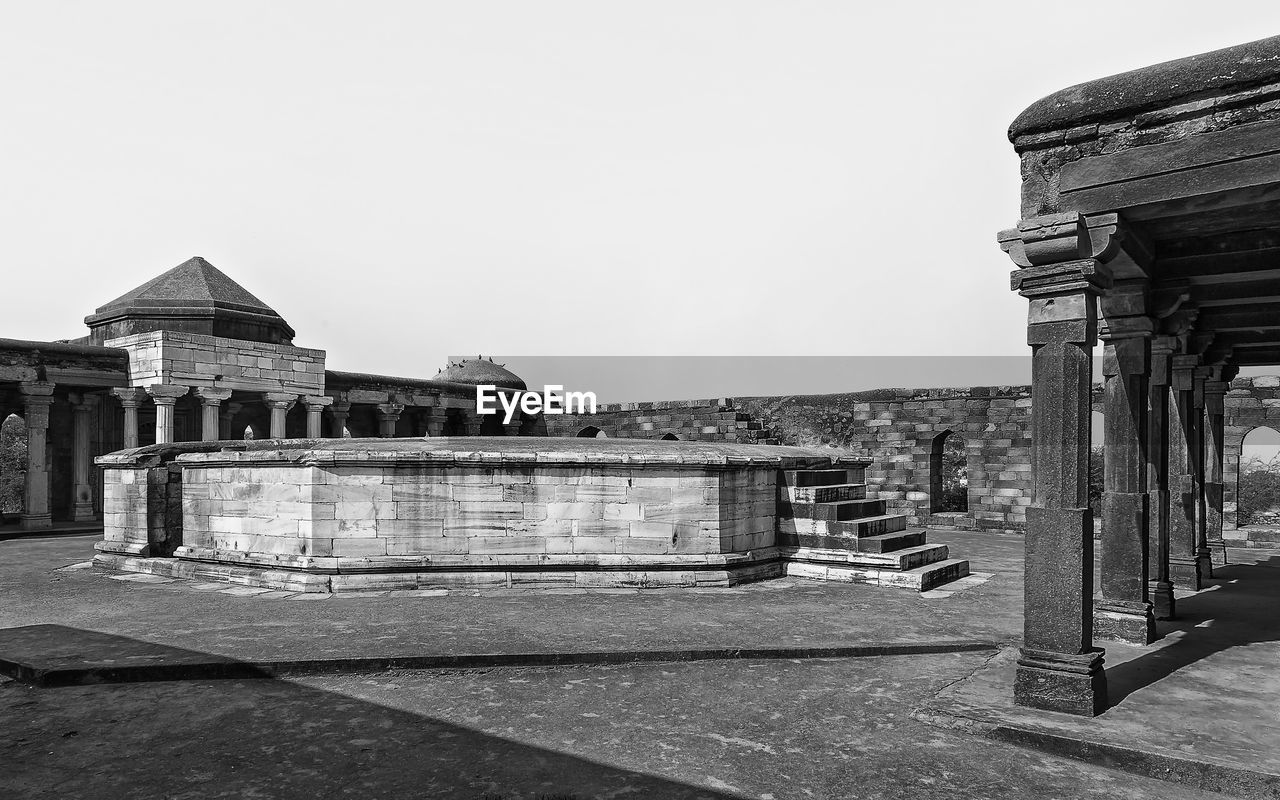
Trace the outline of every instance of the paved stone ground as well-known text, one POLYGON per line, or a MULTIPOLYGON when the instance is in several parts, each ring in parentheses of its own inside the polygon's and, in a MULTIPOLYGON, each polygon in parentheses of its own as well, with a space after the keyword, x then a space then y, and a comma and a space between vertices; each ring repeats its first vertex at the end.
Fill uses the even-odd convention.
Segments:
MULTIPOLYGON (((405 671, 281 680, 196 680, 40 689, 13 682, 1 683, 0 797, 63 798, 352 797, 449 797, 506 800, 606 797, 802 798, 1083 797, 1187 798, 1218 796, 925 724, 913 715, 1000 662, 995 652, 915 656, 443 671, 405 671)), ((777 581, 732 591, 668 590, 628 594, 470 593, 294 600, 286 596, 224 594, 186 581, 155 583, 116 580, 88 569, 58 570, 88 559, 93 537, 0 541, 0 584, 6 588, 0 627, 51 623, 229 656, 450 652, 510 652, 727 645, 821 645, 970 638, 1012 643, 1021 634, 1020 538, 947 531, 933 534, 993 577, 959 592, 919 593, 863 586, 777 581)))
POLYGON ((1021 636, 1020 538, 1013 536, 986 537, 946 532, 958 543, 953 547, 996 578, 950 595, 948 587, 924 595, 904 590, 792 580, 761 582, 734 589, 574 590, 508 590, 298 595, 143 575, 109 576, 91 569, 59 569, 85 562, 92 554, 93 537, 0 541, 0 577, 15 590, 15 601, 0 606, 0 628, 43 623, 69 626, 235 658, 272 660, 464 653, 518 653, 763 646, 830 646, 876 642, 917 642, 956 638, 1006 642, 1021 636), (157 625, 160 612, 169 622, 157 625))

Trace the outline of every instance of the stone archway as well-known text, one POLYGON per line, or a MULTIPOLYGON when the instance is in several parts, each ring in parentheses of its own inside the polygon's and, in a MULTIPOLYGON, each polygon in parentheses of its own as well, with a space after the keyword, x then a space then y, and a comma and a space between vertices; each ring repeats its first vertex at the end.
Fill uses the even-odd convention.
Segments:
POLYGON ((1268 426, 1259 425, 1250 429, 1242 438, 1236 477, 1235 496, 1237 527, 1258 526, 1280 527, 1280 432, 1268 426))
POLYGON ((929 478, 930 512, 934 514, 945 513, 966 513, 968 509, 968 470, 966 449, 964 437, 951 430, 946 430, 936 435, 931 442, 929 478))
POLYGON ((596 426, 586 426, 576 434, 576 438, 608 438, 606 433, 596 426))

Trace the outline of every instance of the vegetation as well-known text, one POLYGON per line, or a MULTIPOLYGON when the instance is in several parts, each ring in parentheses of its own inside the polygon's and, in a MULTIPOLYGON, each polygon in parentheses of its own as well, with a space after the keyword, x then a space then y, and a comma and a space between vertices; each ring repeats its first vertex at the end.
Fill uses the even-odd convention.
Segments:
POLYGON ((963 512, 968 510, 968 482, 965 443, 962 437, 953 434, 947 436, 943 448, 941 469, 942 485, 942 496, 938 512, 963 512))
POLYGON ((1100 446, 1091 447, 1089 470, 1089 485, 1088 489, 1089 505, 1095 520, 1101 518, 1102 506, 1102 499, 1104 484, 1104 448, 1100 446))
POLYGON ((1260 524, 1271 521, 1262 518, 1270 512, 1280 510, 1280 454, 1267 461, 1254 457, 1240 466, 1237 499, 1237 518, 1240 525, 1260 524))
POLYGON ((0 425, 0 513, 9 514, 16 514, 22 511, 27 448, 25 425, 23 420, 15 415, 9 415, 0 425))

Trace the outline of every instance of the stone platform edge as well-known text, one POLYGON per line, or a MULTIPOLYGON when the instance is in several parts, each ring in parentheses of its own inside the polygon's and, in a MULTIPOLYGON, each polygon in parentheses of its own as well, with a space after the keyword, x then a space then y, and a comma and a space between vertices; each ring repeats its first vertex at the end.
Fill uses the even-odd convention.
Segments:
POLYGON ((771 468, 776 469, 866 468, 872 460, 835 450, 768 445, 701 442, 670 442, 643 440, 607 440, 546 437, 463 437, 424 439, 320 439, 233 441, 155 445, 98 456, 94 462, 101 467, 132 468, 154 466, 171 461, 181 465, 206 466, 282 463, 324 467, 391 463, 437 467, 464 466, 515 467, 648 466, 703 469, 771 468))
POLYGON ((813 647, 716 648, 661 650, 383 656, 318 659, 289 659, 262 661, 245 661, 210 655, 208 659, 167 664, 87 664, 79 666, 49 666, 0 654, 0 674, 37 687, 186 680, 283 678, 293 676, 412 670, 471 670, 476 669, 608 665, 734 660, 824 659, 982 652, 998 650, 999 644, 990 641, 942 640, 927 642, 895 642, 813 647))
POLYGON ((931 726, 958 731, 1017 746, 1129 773, 1250 800, 1273 800, 1280 796, 1280 775, 1213 760, 1202 755, 1190 757, 1176 751, 1156 749, 1139 749, 1083 736, 975 716, 935 704, 912 711, 911 717, 931 726))

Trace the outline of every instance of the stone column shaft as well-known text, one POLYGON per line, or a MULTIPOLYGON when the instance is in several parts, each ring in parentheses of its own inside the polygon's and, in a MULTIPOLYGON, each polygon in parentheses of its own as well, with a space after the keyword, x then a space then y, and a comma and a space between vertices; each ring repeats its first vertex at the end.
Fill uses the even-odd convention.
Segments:
POLYGON ((153 384, 146 387, 146 391, 152 398, 156 407, 156 444, 170 443, 174 441, 174 407, 178 399, 189 391, 189 387, 180 385, 153 384))
POLYGON ((1223 527, 1225 432, 1225 395, 1229 388, 1229 381, 1213 380, 1205 384, 1205 458, 1206 540, 1212 564, 1222 565, 1226 564, 1226 548, 1223 539, 1223 527))
POLYGON ((21 383, 20 388, 24 403, 24 417, 27 435, 27 461, 24 488, 24 509, 20 523, 24 529, 40 529, 52 527, 50 507, 48 465, 46 452, 49 410, 53 402, 54 384, 49 382, 21 383))
POLYGON ((327 396, 313 396, 309 395, 301 397, 307 411, 307 422, 306 437, 310 439, 317 439, 322 437, 322 413, 325 407, 333 404, 334 398, 327 396))
POLYGON ((349 415, 351 403, 343 401, 336 401, 330 406, 331 422, 331 428, 332 438, 343 438, 347 420, 349 415))
POLYGON ((1024 640, 1016 672, 1013 698, 1018 705, 1091 716, 1107 707, 1106 677, 1102 669, 1102 653, 1093 647, 1093 544, 1092 517, 1088 502, 1092 360, 1097 321, 1096 294, 1111 283, 1099 263, 1092 258, 1068 260, 1072 253, 1087 251, 1088 234, 1080 215, 1064 215, 1022 221, 1018 227, 1031 265, 1013 273, 1013 286, 1029 300, 1028 343, 1033 349, 1032 408, 1033 496, 1027 511, 1024 640))
POLYGON ((1148 593, 1148 538, 1147 472, 1148 466, 1146 420, 1149 334, 1154 325, 1145 318, 1108 319, 1109 337, 1104 351, 1105 403, 1104 489, 1102 519, 1101 598, 1095 608, 1095 633, 1098 637, 1145 645, 1155 640, 1154 616, 1148 593), (1122 328, 1120 322, 1131 323, 1122 328))
POLYGON ((1195 444, 1197 434, 1193 393, 1194 373, 1200 357, 1193 355, 1175 355, 1168 407, 1168 449, 1170 572, 1174 587, 1198 591, 1202 588, 1203 570, 1197 555, 1197 518, 1198 493, 1195 477, 1195 444))
POLYGON ((385 438, 394 438, 396 425, 405 405, 398 403, 383 403, 376 406, 379 423, 379 436, 385 438))
POLYGON ((1175 345, 1170 337, 1159 337, 1152 343, 1150 379, 1148 391, 1148 467, 1147 478, 1149 515, 1148 524, 1149 551, 1152 566, 1149 571, 1154 581, 1151 593, 1154 617, 1158 620, 1174 619, 1175 613, 1175 601, 1170 574, 1170 565, 1168 463, 1170 361, 1175 345))
POLYGON ((138 447, 139 438, 138 423, 138 406, 146 396, 143 390, 139 387, 129 387, 125 388, 112 388, 111 393, 118 398, 123 408, 124 415, 123 424, 123 439, 122 444, 124 449, 130 449, 138 447))
POLYGON ((286 438, 286 429, 287 413, 291 409, 298 399, 298 394, 269 392, 264 394, 264 401, 270 410, 270 426, 269 437, 273 439, 281 439, 286 438))
POLYGON ((232 389, 208 387, 197 387, 193 392, 200 398, 202 405, 202 422, 201 437, 202 441, 214 441, 221 439, 220 428, 220 409, 221 403, 229 399, 232 393, 232 389))
POLYGON ((72 516, 75 521, 89 521, 95 519, 94 502, 94 486, 91 481, 92 467, 92 455, 91 448, 93 413, 97 406, 98 398, 92 395, 73 396, 73 509, 72 516))

